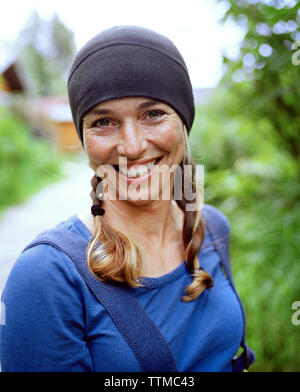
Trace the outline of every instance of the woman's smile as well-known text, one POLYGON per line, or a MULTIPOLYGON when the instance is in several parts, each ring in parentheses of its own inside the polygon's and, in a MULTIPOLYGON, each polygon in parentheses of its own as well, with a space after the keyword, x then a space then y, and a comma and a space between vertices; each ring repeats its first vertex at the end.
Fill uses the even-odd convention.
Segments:
POLYGON ((114 167, 118 173, 122 176, 126 178, 127 183, 138 182, 140 182, 146 179, 148 180, 152 173, 156 168, 159 164, 161 162, 162 158, 153 158, 155 159, 148 160, 143 163, 135 163, 130 165, 128 164, 124 166, 122 165, 118 165, 114 166, 114 167))

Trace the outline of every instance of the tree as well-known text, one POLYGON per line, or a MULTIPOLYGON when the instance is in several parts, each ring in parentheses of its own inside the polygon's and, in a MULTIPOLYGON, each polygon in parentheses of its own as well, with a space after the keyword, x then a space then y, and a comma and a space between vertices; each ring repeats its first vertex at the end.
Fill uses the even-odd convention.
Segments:
POLYGON ((65 26, 59 18, 57 14, 54 14, 53 18, 52 18, 50 27, 51 31, 51 35, 53 48, 53 53, 56 65, 61 74, 66 78, 71 64, 73 60, 75 52, 74 36, 72 32, 65 26))
POLYGON ((66 77, 71 64, 75 52, 74 35, 62 22, 55 13, 50 21, 45 21, 40 18, 36 11, 34 11, 20 35, 17 42, 17 49, 19 60, 22 65, 29 73, 34 85, 37 94, 45 95, 60 94, 65 93, 66 87, 66 77))
POLYGON ((241 24, 245 27, 246 32, 241 45, 239 58, 232 60, 224 55, 224 63, 227 69, 222 80, 222 84, 231 90, 236 97, 239 104, 231 108, 233 115, 243 116, 251 120, 255 123, 263 119, 268 121, 271 129, 272 136, 280 148, 285 150, 294 163, 298 178, 300 179, 300 87, 299 81, 300 73, 300 57, 296 51, 300 46, 300 1, 266 0, 225 0, 229 7, 222 21, 232 19, 241 24))
POLYGON ((241 43, 238 57, 234 59, 224 56, 225 70, 224 76, 214 95, 205 107, 199 107, 191 135, 193 152, 205 165, 205 201, 219 207, 228 217, 231 225, 231 254, 233 274, 247 314, 247 342, 255 352, 257 360, 252 369, 260 371, 298 371, 300 364, 299 350, 294 346, 300 332, 291 321, 291 304, 300 297, 299 276, 300 202, 300 166, 299 162, 300 136, 300 90, 299 81, 300 65, 295 42, 300 42, 299 27, 300 20, 299 1, 217 0, 227 5, 227 11, 223 20, 233 19, 244 27, 245 33, 241 43))

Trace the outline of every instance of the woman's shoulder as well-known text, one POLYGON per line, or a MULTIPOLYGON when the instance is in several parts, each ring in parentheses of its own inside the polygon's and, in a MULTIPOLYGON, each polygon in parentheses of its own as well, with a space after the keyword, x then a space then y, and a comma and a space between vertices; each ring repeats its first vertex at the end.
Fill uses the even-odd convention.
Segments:
POLYGON ((229 235, 230 233, 230 224, 228 219, 226 215, 221 211, 217 208, 209 204, 204 204, 202 208, 202 216, 207 225, 209 226, 211 230, 216 230, 223 234, 224 235, 229 235))
POLYGON ((78 280, 78 276, 75 267, 67 254, 59 247, 55 246, 55 242, 62 244, 66 241, 64 235, 73 234, 84 241, 88 240, 88 228, 84 234, 84 227, 80 226, 79 220, 75 215, 65 221, 61 221, 58 225, 39 234, 27 245, 16 260, 11 270, 6 283, 5 288, 12 287, 19 287, 28 288, 31 286, 38 286, 42 289, 48 286, 48 288, 55 288, 55 284, 68 284, 76 287, 78 280), (56 237, 57 241, 54 240, 56 237))

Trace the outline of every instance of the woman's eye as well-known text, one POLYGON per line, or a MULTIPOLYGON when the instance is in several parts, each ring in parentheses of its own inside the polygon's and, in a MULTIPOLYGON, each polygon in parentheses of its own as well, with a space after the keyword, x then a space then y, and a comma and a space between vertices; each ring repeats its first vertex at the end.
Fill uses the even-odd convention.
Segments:
POLYGON ((111 121, 109 119, 103 118, 104 119, 99 119, 93 123, 93 126, 96 127, 106 127, 110 125, 111 121))
POLYGON ((157 118, 163 115, 165 113, 159 110, 154 110, 149 112, 148 111, 147 116, 148 118, 153 119, 157 118))

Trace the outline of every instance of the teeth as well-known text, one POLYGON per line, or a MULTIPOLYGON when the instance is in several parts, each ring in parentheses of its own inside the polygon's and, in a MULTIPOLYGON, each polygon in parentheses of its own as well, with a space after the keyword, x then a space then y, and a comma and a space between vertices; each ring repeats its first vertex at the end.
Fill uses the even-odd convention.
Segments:
POLYGON ((127 167, 119 167, 120 172, 124 175, 130 177, 138 177, 143 175, 153 168, 154 164, 155 166, 156 159, 152 161, 145 165, 136 166, 135 168, 133 167, 131 167, 128 171, 127 167))

